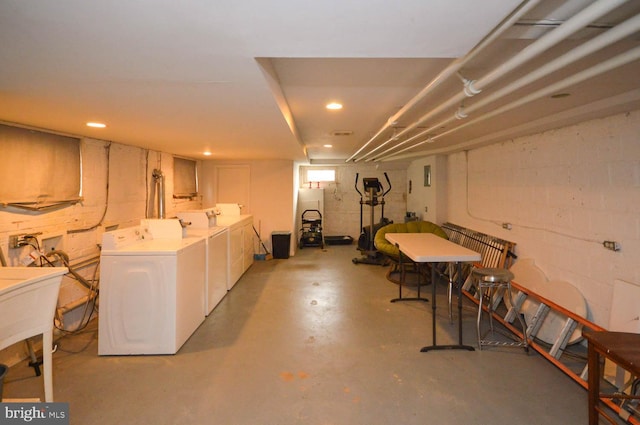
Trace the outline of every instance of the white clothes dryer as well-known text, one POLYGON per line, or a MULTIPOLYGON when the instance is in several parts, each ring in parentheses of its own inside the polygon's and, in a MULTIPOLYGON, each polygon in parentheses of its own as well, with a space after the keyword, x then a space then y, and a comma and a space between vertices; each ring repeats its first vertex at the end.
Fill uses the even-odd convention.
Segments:
MULTIPOLYGON (((100 294, 98 355, 109 355, 175 354, 204 320, 203 312, 205 271, 205 238, 195 237, 155 239, 147 227, 139 226, 105 233, 102 240, 100 294)), ((179 222, 174 220, 179 227, 179 222)))
POLYGON ((211 312, 227 293, 228 289, 228 267, 229 228, 216 225, 216 215, 212 208, 205 210, 193 210, 178 212, 176 214, 187 228, 187 235, 194 236, 204 236, 206 239, 206 272, 205 293, 204 314, 208 316, 211 312))

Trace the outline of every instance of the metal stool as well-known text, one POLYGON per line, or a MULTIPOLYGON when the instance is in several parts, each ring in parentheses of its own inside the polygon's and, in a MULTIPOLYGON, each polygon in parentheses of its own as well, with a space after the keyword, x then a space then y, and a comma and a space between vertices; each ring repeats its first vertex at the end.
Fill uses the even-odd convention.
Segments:
MULTIPOLYGON (((518 310, 514 312, 520 323, 523 336, 521 341, 506 342, 483 339, 486 334, 482 335, 480 331, 480 326, 483 309, 483 304, 485 297, 489 299, 487 308, 489 315, 490 328, 488 332, 492 333, 496 331, 493 325, 493 312, 494 304, 493 299, 498 290, 505 291, 503 298, 509 309, 514 308, 511 285, 511 281, 514 277, 513 273, 506 269, 498 268, 474 268, 472 271, 472 277, 477 284, 479 296, 479 300, 477 320, 477 333, 479 350, 484 346, 493 346, 524 347, 525 351, 528 352, 528 343, 526 335, 526 326, 522 316, 518 310)), ((505 336, 512 338, 513 336, 509 334, 505 336)))

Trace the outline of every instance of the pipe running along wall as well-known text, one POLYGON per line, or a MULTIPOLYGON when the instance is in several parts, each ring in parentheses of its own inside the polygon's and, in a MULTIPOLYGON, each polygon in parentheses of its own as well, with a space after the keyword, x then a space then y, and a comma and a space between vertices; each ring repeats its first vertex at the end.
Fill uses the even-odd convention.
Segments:
POLYGON ((165 186, 164 175, 160 169, 154 169, 152 175, 154 179, 155 183, 157 200, 157 208, 158 218, 162 219, 166 218, 165 209, 165 186))

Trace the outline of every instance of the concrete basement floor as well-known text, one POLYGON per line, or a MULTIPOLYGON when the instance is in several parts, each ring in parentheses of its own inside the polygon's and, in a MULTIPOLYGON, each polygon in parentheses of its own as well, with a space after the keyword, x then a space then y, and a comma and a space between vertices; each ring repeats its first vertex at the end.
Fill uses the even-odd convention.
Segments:
MULTIPOLYGON (((532 350, 528 355, 520 348, 486 348, 482 351, 445 350, 422 353, 418 349, 431 343, 431 304, 418 302, 389 303, 397 294, 397 286, 385 279, 385 267, 351 263, 360 254, 353 245, 303 249, 292 258, 256 262, 175 356, 97 356, 97 324, 93 322, 85 332, 60 338, 54 358, 54 400, 69 403, 71 424, 270 424, 274 425, 299 424, 327 425, 350 424, 564 424, 587 424, 587 392, 532 350)), ((24 362, 11 368, 4 386, 4 398, 43 397, 42 382, 24 362)), ((457 342, 456 326, 448 322, 444 285, 438 284, 438 344, 457 342)), ((465 299, 463 314, 465 344, 476 346, 474 304, 465 299)), ((431 297, 431 287, 423 287, 424 296, 431 297)))

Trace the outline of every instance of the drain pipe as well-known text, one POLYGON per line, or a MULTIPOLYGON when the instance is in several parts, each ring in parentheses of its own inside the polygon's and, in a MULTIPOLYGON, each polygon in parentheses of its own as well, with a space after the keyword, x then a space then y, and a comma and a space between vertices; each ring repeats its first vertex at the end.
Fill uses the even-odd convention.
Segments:
MULTIPOLYGON (((441 72, 426 86, 383 125, 383 127, 350 157, 345 162, 353 161, 358 161, 365 158, 385 145, 396 139, 395 137, 390 138, 381 145, 360 158, 356 158, 363 150, 375 140, 385 131, 392 126, 408 111, 412 108, 438 86, 460 70, 467 63, 492 43, 522 17, 540 3, 543 0, 528 0, 521 4, 515 11, 469 52, 463 57, 457 59, 441 72)), ((420 123, 414 123, 415 127, 420 123)))
MULTIPOLYGON (((403 145, 407 144, 422 137, 426 137, 435 130, 444 126, 457 119, 466 118, 466 115, 470 114, 494 101, 499 99, 564 67, 620 40, 627 36, 631 35, 640 30, 640 15, 636 15, 602 34, 583 44, 573 49, 566 54, 552 61, 497 91, 492 93, 487 97, 479 100, 472 105, 464 109, 464 118, 459 112, 454 116, 446 119, 436 124, 405 140, 401 143, 381 153, 376 159, 381 159, 388 153, 403 145)), ((436 137, 432 136, 429 142, 434 141, 436 137)), ((413 144, 409 149, 418 145, 413 144)))
MULTIPOLYGON (((430 111, 395 136, 400 137, 435 115, 462 102, 465 98, 481 91, 502 77, 576 32, 595 20, 628 1, 629 0, 599 0, 578 13, 551 32, 542 37, 530 45, 482 78, 476 81, 469 80, 465 84, 465 90, 459 93, 430 111)), ((405 144, 403 142, 394 146, 394 149, 405 144)))
POLYGON ((162 219, 166 218, 165 213, 165 193, 164 176, 161 170, 157 169, 154 169, 152 175, 155 181, 156 186, 157 204, 157 208, 158 218, 162 219))
POLYGON ((580 83, 597 76, 640 59, 640 47, 636 47, 625 52, 597 65, 577 73, 567 78, 521 98, 517 100, 467 122, 460 126, 454 128, 397 152, 389 157, 396 156, 403 152, 426 143, 432 142, 439 138, 450 134, 454 132, 519 107, 525 104, 550 95, 572 85, 580 83))

